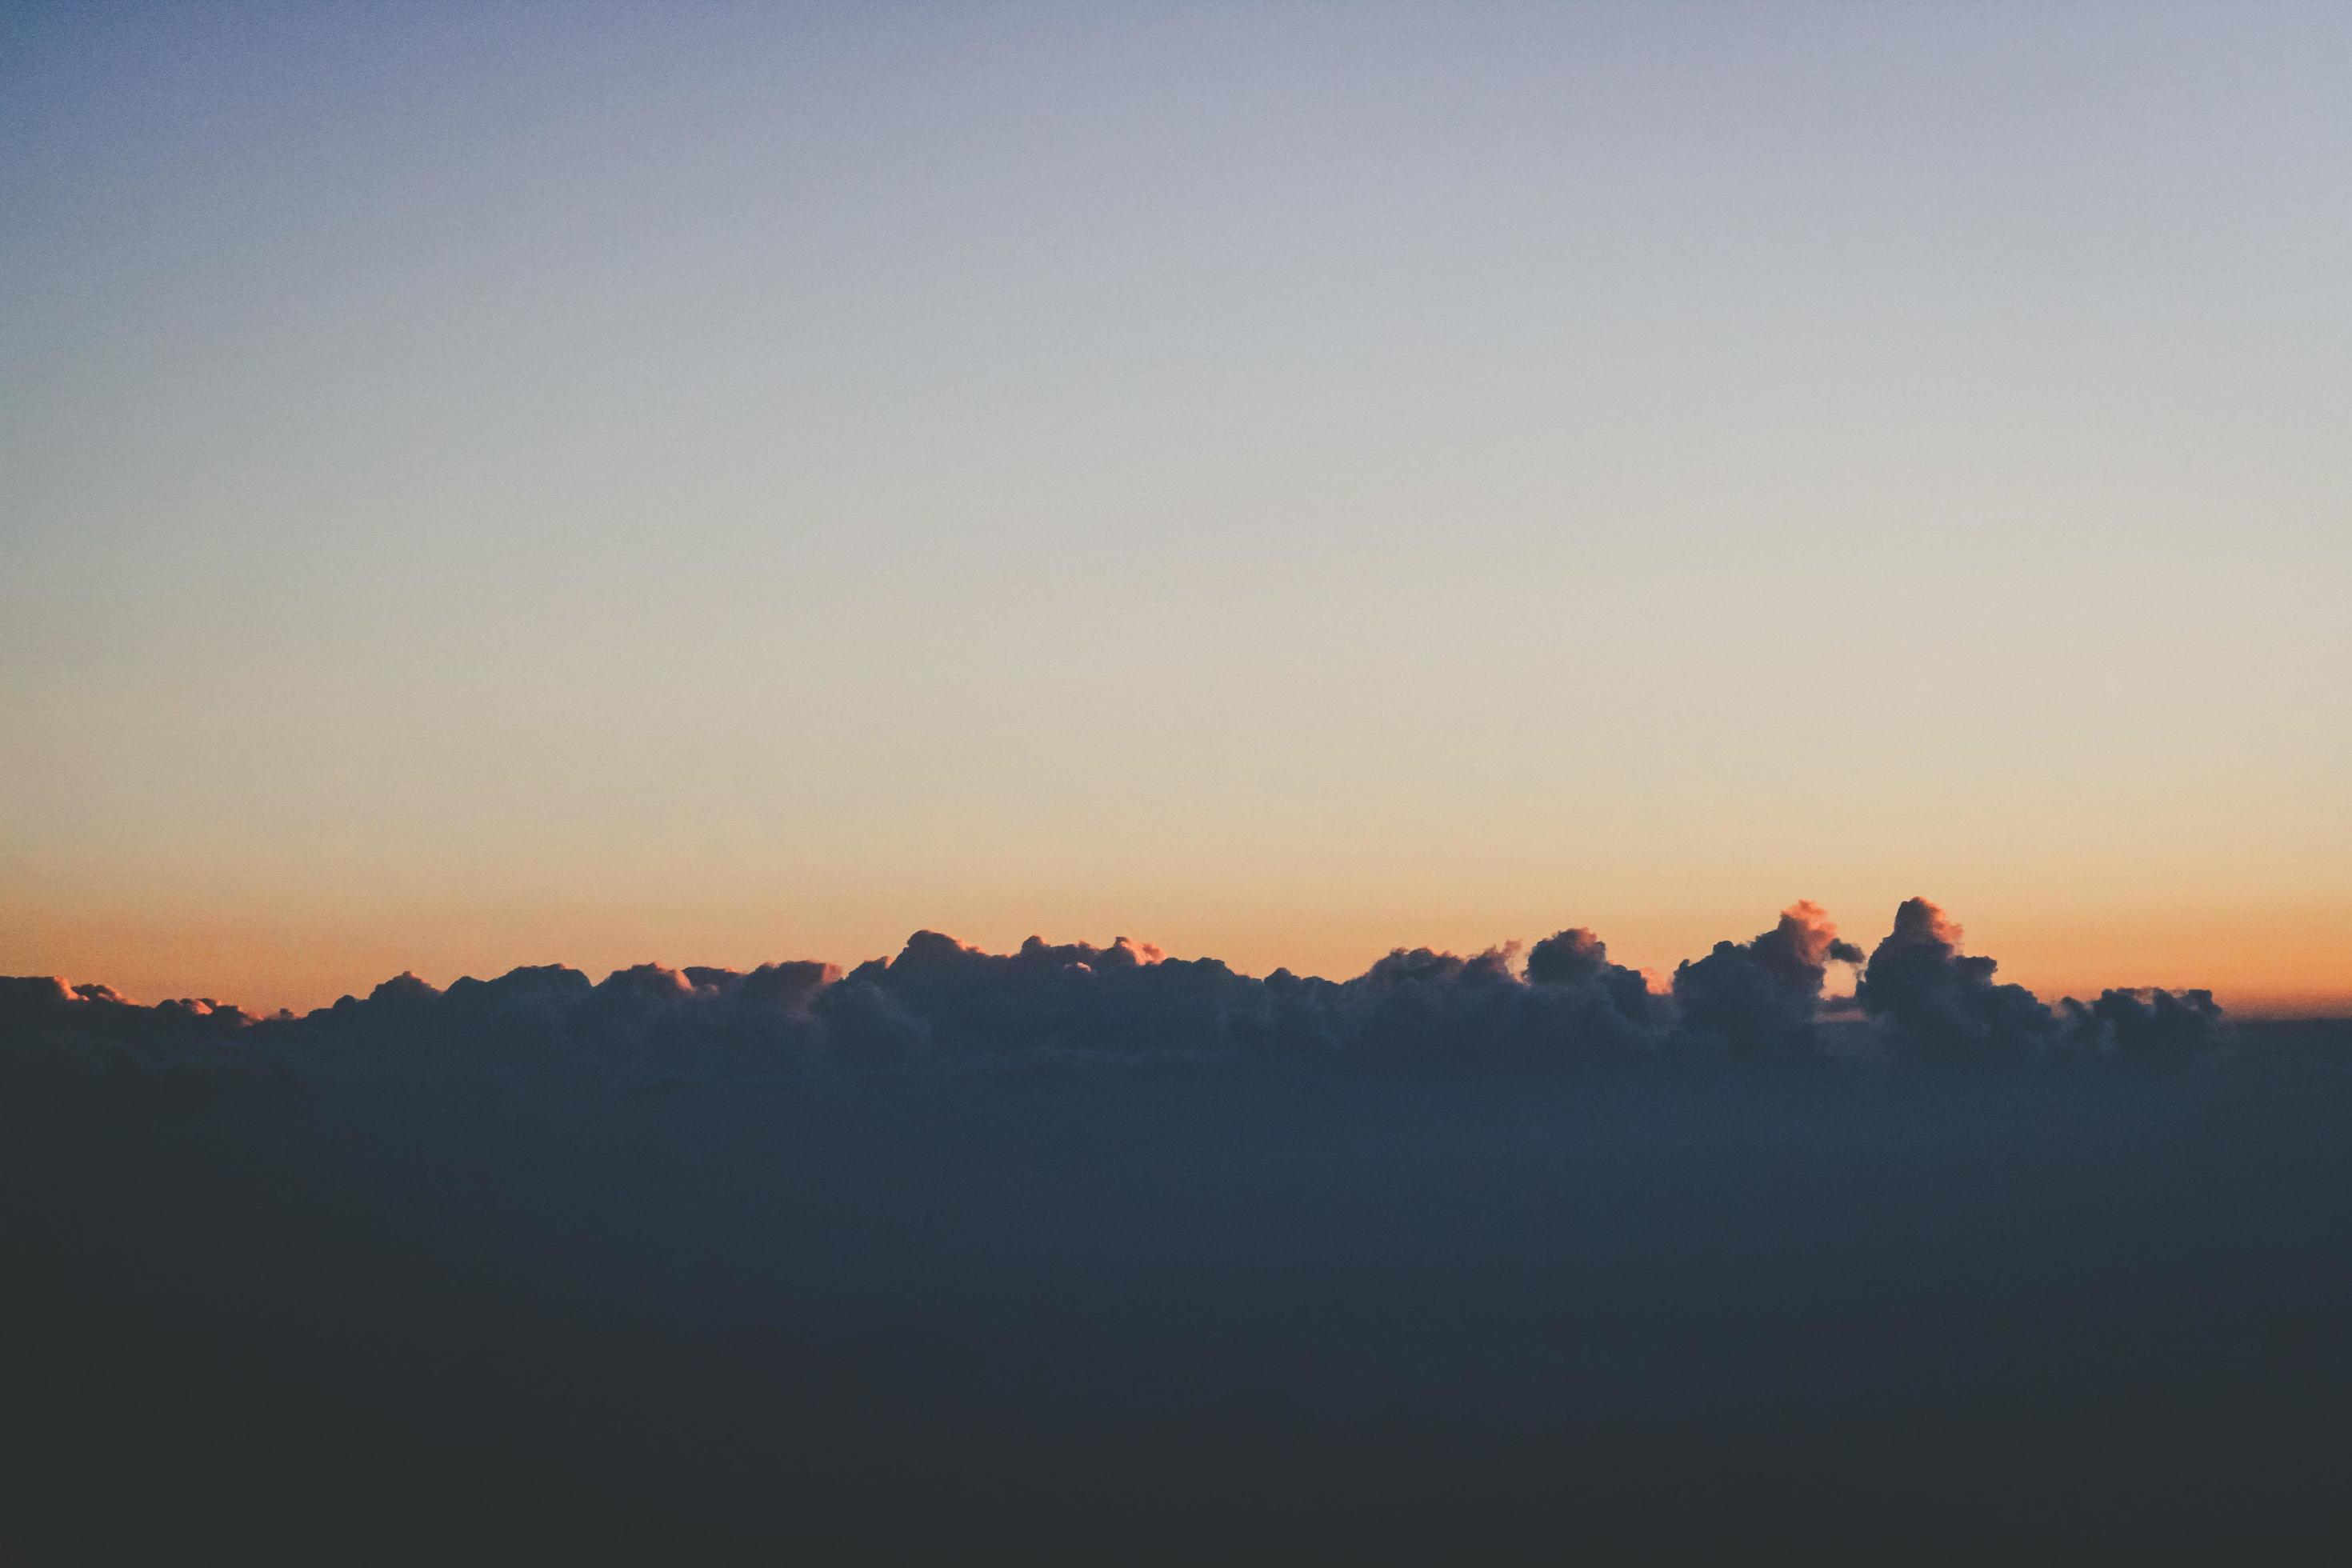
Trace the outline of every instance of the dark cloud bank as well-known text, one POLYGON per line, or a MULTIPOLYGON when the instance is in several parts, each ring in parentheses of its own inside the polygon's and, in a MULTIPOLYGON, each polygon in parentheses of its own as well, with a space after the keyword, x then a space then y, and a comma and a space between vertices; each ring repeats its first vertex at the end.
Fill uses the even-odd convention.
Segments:
POLYGON ((1683 965, 1654 992, 1584 931, 1473 957, 1401 950, 1344 984, 1076 944, 991 956, 929 933, 858 969, 527 971, 438 990, 406 977, 302 1018, 257 1019, 204 1002, 144 1006, 43 979, 0 984, 0 1562, 1605 1560, 2334 1557, 2352 1528, 2341 1476, 2352 1447, 2352 1040, 2342 1025, 2226 1024, 2204 994, 2119 991, 2053 1007, 1998 978, 1933 906, 1913 900, 1866 953, 1807 905, 1683 965))
POLYGON ((2052 1009, 2022 988, 1995 982, 1993 960, 1961 953, 1959 930, 1925 900, 1902 904, 1892 932, 1865 958, 1812 904, 1798 903, 1770 930, 1679 964, 1664 992, 1608 958, 1605 943, 1581 928, 1475 957, 1399 948, 1353 981, 1239 974, 1216 959, 1175 960, 1122 939, 1107 947, 1029 941, 1015 954, 989 954, 932 931, 917 932, 898 954, 846 972, 810 961, 766 964, 751 972, 638 965, 596 982, 564 966, 521 968, 493 980, 460 979, 444 992, 406 973, 309 1016, 258 1018, 205 998, 138 1006, 103 987, 40 978, 0 979, 0 1038, 16 1077, 186 1087, 213 1075, 289 1079, 314 1070, 591 1068, 635 1075, 736 1079, 823 1070, 909 1070, 1182 1056, 1477 1064, 1795 1061, 1860 1055, 1966 1061, 2186 1058, 2225 1042, 2222 1015, 2208 993, 2119 990, 2052 1009), (1823 1008, 1831 965, 1857 966, 1857 994, 1841 1011, 1823 1008))

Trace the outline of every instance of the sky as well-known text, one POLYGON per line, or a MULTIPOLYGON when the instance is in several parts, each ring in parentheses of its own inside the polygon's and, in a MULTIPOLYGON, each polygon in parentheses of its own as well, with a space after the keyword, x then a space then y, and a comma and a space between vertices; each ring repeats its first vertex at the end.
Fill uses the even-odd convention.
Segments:
POLYGON ((2352 1008, 2352 13, 2337 5, 112 7, 5 5, 0 23, 0 973, 61 973, 127 992, 308 1007, 407 968, 437 983, 528 963, 857 962, 928 926, 988 946, 1126 935, 1244 967, 1350 974, 1398 943, 1465 949, 1589 924, 1621 961, 1662 971, 1811 898, 1865 944, 1922 893, 2037 991, 2205 984, 2240 1011, 2352 1008))

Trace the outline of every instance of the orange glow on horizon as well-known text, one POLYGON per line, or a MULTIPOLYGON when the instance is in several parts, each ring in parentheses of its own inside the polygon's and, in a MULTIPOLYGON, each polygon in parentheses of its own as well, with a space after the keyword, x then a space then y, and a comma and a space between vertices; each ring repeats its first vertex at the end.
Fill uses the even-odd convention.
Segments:
MULTIPOLYGON (((744 968, 783 959, 821 959, 845 966, 894 952, 914 929, 936 929, 990 952, 1013 952, 1027 935, 1106 945, 1121 935, 1148 949, 1155 933, 1143 922, 1118 931, 914 919, 888 936, 875 920, 845 923, 827 939, 793 938, 751 912, 572 909, 559 910, 391 911, 295 921, 254 911, 172 917, 79 914, 0 931, 0 973, 48 974, 106 984, 135 1001, 207 996, 258 1014, 323 1006, 406 971, 443 986, 465 973, 487 978, 522 964, 563 963, 596 977, 642 962, 744 968)), ((2025 985, 2048 1000, 2115 987, 2204 988, 2241 1016, 2352 1016, 2352 910, 2302 910, 2253 914, 2138 912, 2131 918, 1973 918, 1959 910, 1965 951, 1998 959, 2000 979, 2025 985)), ((1396 946, 1475 951, 1547 936, 1554 927, 1484 934, 1444 920, 1417 931, 1402 921, 1370 915, 1277 920, 1174 921, 1155 944, 1175 957, 1218 957, 1241 972, 1263 975, 1276 968, 1346 980, 1396 946)), ((1643 970, 1654 990, 1666 988, 1677 962, 1704 955, 1717 939, 1746 940, 1770 924, 1769 913, 1742 920, 1654 915, 1596 926, 1614 960, 1643 970)), ((1884 935, 1888 911, 1840 921, 1840 931, 1867 950, 1884 935)), ((1831 994, 1849 993, 1852 982, 1832 965, 1831 994)))

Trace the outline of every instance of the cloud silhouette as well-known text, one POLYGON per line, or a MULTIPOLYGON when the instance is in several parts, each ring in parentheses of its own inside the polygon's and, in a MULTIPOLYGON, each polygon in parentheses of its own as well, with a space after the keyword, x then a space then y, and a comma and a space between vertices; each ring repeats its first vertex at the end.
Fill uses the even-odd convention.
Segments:
POLYGON ((2096 1001, 2086 1005, 2067 997, 2062 1005, 2077 1041, 2096 1049, 2111 1050, 2125 1058, 2140 1061, 2178 1059, 2222 1043, 2229 1036, 2223 1011, 2206 989, 2193 989, 2177 994, 2156 988, 2106 989, 2096 1001))
POLYGON ((1892 932, 1873 950, 1857 987, 1857 1000, 1871 1017, 1906 1041, 1937 1053, 1981 1055, 1988 1052, 2016 1052, 2046 1047, 2057 1037, 2057 1020, 2052 1011, 2024 987, 1994 982, 1995 960, 1960 953, 1961 929, 1927 900, 1914 897, 1899 905, 1892 932))
POLYGON ((1811 1049, 1829 962, 1858 963, 1861 951, 1840 939, 1823 910, 1809 901, 1801 901, 1784 911, 1776 926, 1745 943, 1720 941, 1706 957, 1679 964, 1673 978, 1673 996, 1687 1035, 1725 1047, 1733 1056, 1749 1058, 1805 1053, 1811 1049))
POLYGON ((50 1090, 78 1097, 169 1098, 232 1083, 284 1082, 281 1058, 258 1046, 257 1020, 240 1009, 208 998, 173 998, 147 1007, 127 1000, 103 984, 69 984, 56 977, 0 977, 0 1085, 25 1090, 50 1090))
POLYGON ((2227 1039, 2221 1010, 2206 991, 2114 990, 2053 1009, 2022 987, 1996 982, 1994 960, 1961 952, 1961 930, 1930 901, 1910 898, 1867 960, 1811 902, 1792 904, 1769 930, 1681 963, 1661 994, 1587 928, 1566 928, 1536 942, 1520 963, 1516 943, 1468 955, 1401 946, 1345 983, 1276 972, 1252 978, 1213 958, 1181 960, 1122 937, 1105 946, 1031 938, 1013 953, 991 953, 935 931, 916 931, 897 954, 843 970, 817 962, 769 963, 751 971, 640 964, 593 980, 563 965, 521 967, 492 979, 460 978, 444 991, 408 973, 305 1016, 259 1018, 207 998, 141 1005, 101 985, 40 978, 0 979, 0 1069, 16 1080, 249 1077, 259 1063, 278 1071, 460 1072, 537 1068, 705 1079, 1160 1057, 1328 1057, 1386 1062, 1562 1064, 1694 1056, 1767 1062, 1821 1055, 1828 966, 1860 966, 1854 1008, 1832 1015, 1837 1038, 1865 1053, 1979 1059, 2070 1051, 2142 1061, 2179 1059, 2227 1039))
POLYGON ((1525 973, 1530 984, 1562 986, 1598 985, 1619 1014, 1631 1025, 1646 1026, 1663 1022, 1667 1016, 1664 999, 1653 993, 1646 977, 1638 971, 1608 962, 1606 943, 1586 928, 1568 928, 1538 942, 1528 952, 1525 973))

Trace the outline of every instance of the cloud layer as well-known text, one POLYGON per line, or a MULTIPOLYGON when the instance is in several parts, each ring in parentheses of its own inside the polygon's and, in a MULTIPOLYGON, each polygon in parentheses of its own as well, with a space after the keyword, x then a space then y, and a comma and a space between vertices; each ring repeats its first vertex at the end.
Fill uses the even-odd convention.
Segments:
POLYGON ((11 1073, 68 1079, 239 1076, 266 1079, 310 1068, 435 1070, 576 1065, 652 1076, 751 1077, 838 1069, 906 1069, 1162 1057, 1318 1056, 1388 1062, 1593 1063, 1668 1059, 1788 1061, 1860 1054, 1946 1061, 2189 1057, 2224 1038, 2224 1018, 2208 992, 2118 991, 2052 1007, 2021 987, 1995 981, 1995 961, 1961 952, 1961 929, 1927 900, 1909 899, 1867 956, 1809 901, 1791 905, 1770 929, 1679 964, 1664 991, 1610 958, 1602 939, 1582 928, 1475 955, 1399 948, 1345 983, 1292 974, 1243 975, 1216 959, 1172 960, 1150 945, 1025 942, 1015 953, 989 953, 932 931, 917 931, 898 953, 846 971, 812 961, 770 963, 751 971, 641 964, 595 981, 566 966, 522 967, 491 980, 460 979, 443 991, 409 973, 306 1015, 259 1018, 207 998, 135 1005, 102 986, 43 978, 0 979, 0 1047, 11 1073), (1842 964, 1858 971, 1853 1007, 1825 1008, 1830 971, 1842 964))
POLYGON ((1309 1560, 1731 1558, 1773 1538, 1859 1528, 1880 1561, 1978 1520, 2158 1555, 2189 1538, 2165 1501, 2207 1508, 2221 1554, 2273 1526, 2316 1540, 2343 1512, 2329 1455, 2352 1400, 2352 1270, 2347 1026, 2252 1025, 2228 1071, 2072 1070, 2074 1063, 2191 1060, 2222 1037, 2209 996, 2119 991, 2052 1008, 2002 984, 1937 910, 1911 902, 1868 953, 1806 904, 1648 983, 1583 928, 1466 956, 1403 948, 1344 983, 1173 959, 1128 942, 982 952, 931 931, 868 964, 518 971, 439 988, 406 974, 303 1017, 258 1018, 203 999, 145 1005, 48 979, 0 983, 0 1430, 24 1456, 0 1509, 0 1560, 170 1562, 219 1541, 245 1562, 514 1560, 937 1561, 1013 1543, 1028 1559, 1195 1561, 1246 1542, 1309 1560))

